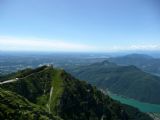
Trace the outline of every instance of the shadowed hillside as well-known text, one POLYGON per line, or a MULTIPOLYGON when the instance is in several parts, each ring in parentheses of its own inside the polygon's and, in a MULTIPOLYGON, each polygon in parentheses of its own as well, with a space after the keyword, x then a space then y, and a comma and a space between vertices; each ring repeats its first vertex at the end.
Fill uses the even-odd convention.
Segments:
POLYGON ((138 68, 132 65, 133 66, 119 66, 113 63, 107 62, 109 61, 104 61, 104 62, 92 64, 87 66, 83 66, 68 70, 71 73, 76 77, 82 80, 85 80, 92 84, 97 86, 98 87, 103 89, 104 90, 108 90, 114 93, 132 98, 136 99, 140 101, 146 102, 159 104, 160 102, 160 94, 159 96, 160 90, 160 77, 155 76, 144 72, 138 68))
POLYGON ((69 74, 64 71, 65 70, 55 69, 51 66, 44 66, 35 70, 30 69, 24 70, 4 77, 7 78, 18 78, 18 80, 10 83, 1 84, 1 87, 5 90, 9 90, 15 92, 20 95, 24 97, 30 101, 38 106, 40 106, 44 109, 50 114, 58 116, 65 120, 121 120, 153 120, 149 116, 132 107, 125 105, 121 104, 118 102, 113 100, 108 96, 105 95, 100 91, 85 82, 77 80, 69 74))

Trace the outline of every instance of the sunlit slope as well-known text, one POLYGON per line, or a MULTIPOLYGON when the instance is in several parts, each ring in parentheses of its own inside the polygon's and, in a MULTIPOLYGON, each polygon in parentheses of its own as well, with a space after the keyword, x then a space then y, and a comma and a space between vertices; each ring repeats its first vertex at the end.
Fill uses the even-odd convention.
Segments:
POLYGON ((0 118, 3 120, 25 120, 23 119, 30 120, 61 120, 60 118, 56 117, 55 117, 51 114, 50 114, 43 108, 30 102, 26 99, 24 97, 20 96, 15 93, 8 91, 4 90, 0 88, 0 118))
POLYGON ((126 105, 123 105, 118 102, 113 100, 108 96, 105 95, 100 91, 85 82, 77 80, 69 74, 64 71, 65 70, 56 69, 51 66, 44 66, 37 69, 29 69, 21 71, 18 72, 11 75, 7 75, 11 78, 18 78, 18 80, 10 83, 2 84, 1 85, 2 89, 13 91, 24 97, 30 101, 31 102, 37 105, 42 107, 44 109, 50 114, 58 116, 65 120, 102 120, 100 119, 109 120, 152 120, 149 116, 145 114, 140 112, 136 109, 126 105))

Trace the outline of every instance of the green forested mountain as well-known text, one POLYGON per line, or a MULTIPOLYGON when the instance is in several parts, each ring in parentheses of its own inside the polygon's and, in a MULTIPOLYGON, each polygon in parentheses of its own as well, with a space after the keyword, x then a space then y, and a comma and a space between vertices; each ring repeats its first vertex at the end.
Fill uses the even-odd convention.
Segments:
POLYGON ((9 82, 1 82, 0 97, 1 97, 0 102, 0 108, 1 110, 0 117, 4 117, 5 119, 9 119, 14 113, 14 119, 21 119, 21 117, 16 117, 20 114, 23 119, 30 119, 25 117, 29 115, 31 119, 35 115, 42 117, 37 119, 47 118, 54 119, 52 120, 61 118, 65 120, 153 120, 149 116, 141 112, 135 108, 125 105, 121 104, 118 102, 113 100, 108 96, 105 95, 100 91, 85 82, 77 80, 69 74, 62 70, 52 68, 52 66, 44 66, 35 70, 29 69, 24 70, 16 73, 1 77, 1 81, 7 80, 9 82), (59 118, 52 117, 54 116, 59 116, 59 118))
POLYGON ((113 62, 120 65, 133 65, 147 72, 154 74, 160 75, 160 59, 158 58, 154 58, 150 56, 142 54, 129 54, 129 55, 118 57, 109 58, 108 61, 113 62))
POLYGON ((16 94, 16 93, 9 91, 4 90, 0 88, 0 119, 3 120, 52 120, 61 120, 60 118, 56 117, 55 117, 51 114, 48 113, 44 108, 34 104, 28 101, 28 100, 21 96, 16 94))
POLYGON ((117 66, 116 64, 108 62, 109 61, 104 61, 104 62, 92 64, 87 66, 83 66, 68 70, 71 73, 76 77, 82 80, 85 80, 92 84, 97 86, 98 87, 103 89, 104 90, 108 90, 114 93, 128 97, 133 98, 140 101, 144 102, 160 104, 160 77, 155 76, 148 73, 146 73, 134 66, 117 66))

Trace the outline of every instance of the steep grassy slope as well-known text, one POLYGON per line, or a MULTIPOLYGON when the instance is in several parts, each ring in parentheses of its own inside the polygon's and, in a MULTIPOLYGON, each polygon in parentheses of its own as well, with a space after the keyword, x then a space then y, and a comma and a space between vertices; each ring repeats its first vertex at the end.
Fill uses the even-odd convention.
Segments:
POLYGON ((96 86, 105 90, 107 89, 113 92, 114 93, 122 95, 139 100, 144 102, 155 103, 160 103, 160 94, 159 96, 160 90, 160 77, 154 76, 150 74, 144 72, 134 66, 118 66, 108 62, 109 61, 105 61, 101 63, 91 64, 93 65, 79 67, 75 69, 73 69, 67 70, 70 72, 79 79, 86 80, 90 83, 96 86))
POLYGON ((149 116, 145 114, 140 112, 136 109, 129 106, 123 105, 118 102, 111 99, 110 97, 106 96, 95 88, 90 85, 76 79, 69 74, 67 73, 63 70, 53 69, 54 68, 46 66, 33 70, 35 72, 32 72, 32 70, 27 71, 27 73, 31 73, 27 75, 25 70, 14 74, 9 76, 13 78, 19 76, 21 76, 21 78, 17 81, 12 82, 12 83, 3 84, 0 86, 4 89, 16 92, 17 93, 28 99, 29 101, 34 103, 40 106, 45 109, 49 113, 60 117, 65 120, 102 120, 100 119, 107 120, 152 120, 149 116))
POLYGON ((0 88, 0 119, 5 120, 25 120, 23 119, 30 120, 52 120, 60 120, 60 118, 56 117, 55 117, 44 110, 43 108, 36 105, 30 102, 26 99, 20 96, 15 93, 8 91, 6 91, 0 88))

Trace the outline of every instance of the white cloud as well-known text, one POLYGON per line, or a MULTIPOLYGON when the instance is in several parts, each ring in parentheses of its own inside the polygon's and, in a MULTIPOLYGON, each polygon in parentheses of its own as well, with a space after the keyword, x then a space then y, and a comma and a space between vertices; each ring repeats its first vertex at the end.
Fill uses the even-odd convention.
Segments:
POLYGON ((141 51, 145 50, 150 51, 160 50, 160 44, 133 44, 135 45, 121 46, 113 46, 108 49, 110 51, 128 51, 141 50, 139 51, 143 50, 141 51))
MULTIPOLYGON (((126 51, 143 50, 152 50, 150 51, 156 50, 160 50, 160 44, 141 44, 125 45, 127 46, 121 45, 116 45, 104 46, 106 45, 102 43, 102 45, 100 46, 93 46, 84 44, 67 42, 63 40, 50 40, 46 39, 30 38, 20 38, 12 37, 0 36, 0 50, 5 51, 43 51, 68 52, 109 52, 126 51)), ((119 43, 114 43, 117 44, 119 43)))
POLYGON ((159 45, 157 44, 145 44, 141 45, 132 45, 130 48, 134 50, 134 49, 141 50, 160 50, 160 43, 159 45))
POLYGON ((0 50, 13 51, 21 51, 19 50, 24 51, 61 51, 65 52, 64 51, 68 52, 73 51, 73 52, 82 51, 94 51, 95 47, 87 45, 75 43, 72 43, 66 42, 62 40, 55 40, 41 39, 27 38, 29 39, 25 38, 26 39, 22 38, 8 37, 0 37, 0 50))

